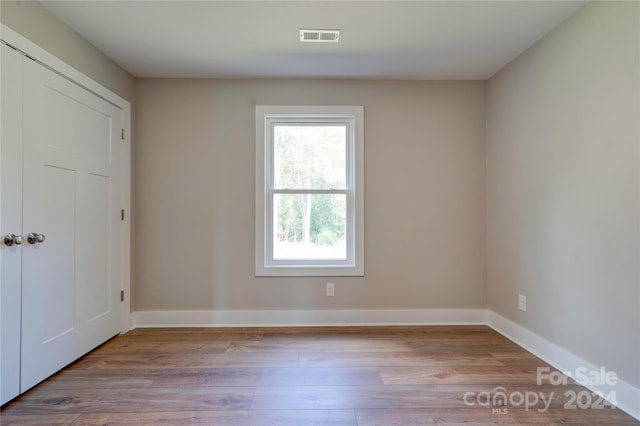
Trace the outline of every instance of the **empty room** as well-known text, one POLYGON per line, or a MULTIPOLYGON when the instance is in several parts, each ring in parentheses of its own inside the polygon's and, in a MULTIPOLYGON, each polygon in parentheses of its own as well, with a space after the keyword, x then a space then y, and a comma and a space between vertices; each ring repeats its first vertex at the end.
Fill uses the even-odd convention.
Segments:
POLYGON ((0 284, 0 425, 87 425, 354 426, 572 424, 640 425, 640 1, 241 1, 66 1, 0 0, 0 284))

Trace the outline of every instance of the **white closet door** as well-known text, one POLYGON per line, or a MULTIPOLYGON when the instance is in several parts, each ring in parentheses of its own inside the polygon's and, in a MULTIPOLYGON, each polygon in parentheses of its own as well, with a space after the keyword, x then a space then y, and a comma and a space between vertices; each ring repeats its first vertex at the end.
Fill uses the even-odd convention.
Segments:
MULTIPOLYGON (((3 240, 5 235, 22 235, 22 89, 21 81, 22 55, 2 43, 1 48, 1 90, 0 94, 1 106, 0 173, 0 234, 3 240)), ((0 329, 0 405, 19 395, 20 375, 20 327, 22 244, 5 245, 4 240, 0 245, 0 329)))
POLYGON ((26 238, 29 234, 44 235, 44 241, 30 244, 25 241, 23 252, 21 388, 23 392, 119 332, 120 326, 121 228, 119 199, 120 177, 122 111, 101 98, 34 62, 25 58, 23 64, 24 169, 23 174, 23 232, 26 238))

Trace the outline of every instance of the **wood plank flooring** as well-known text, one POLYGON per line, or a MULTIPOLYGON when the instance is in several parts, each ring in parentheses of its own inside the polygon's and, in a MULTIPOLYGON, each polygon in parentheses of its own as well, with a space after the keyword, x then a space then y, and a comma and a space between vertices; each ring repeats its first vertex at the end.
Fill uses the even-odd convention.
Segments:
POLYGON ((243 426, 389 426, 474 424, 591 424, 636 425, 640 423, 618 409, 567 409, 565 392, 582 392, 587 390, 570 381, 566 386, 536 385, 536 368, 548 365, 486 326, 444 326, 437 327, 260 328, 240 329, 217 328, 163 329, 137 329, 109 341, 2 408, 0 418, 1 425, 200 425, 243 426), (501 390, 508 395, 541 395, 545 397, 527 407, 516 398, 504 406, 485 404, 479 395, 492 395, 501 390))

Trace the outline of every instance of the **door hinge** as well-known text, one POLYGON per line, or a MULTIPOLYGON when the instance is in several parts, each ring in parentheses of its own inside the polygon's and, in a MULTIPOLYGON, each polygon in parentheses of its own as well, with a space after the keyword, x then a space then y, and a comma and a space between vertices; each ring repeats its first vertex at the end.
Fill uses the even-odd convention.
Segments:
POLYGON ((120 299, 122 303, 124 300, 124 290, 121 290, 120 295, 120 299))
POLYGON ((125 129, 123 128, 121 128, 121 140, 124 140, 125 138, 125 129))
POLYGON ((121 220, 124 221, 125 217, 125 210, 123 209, 121 209, 121 220))

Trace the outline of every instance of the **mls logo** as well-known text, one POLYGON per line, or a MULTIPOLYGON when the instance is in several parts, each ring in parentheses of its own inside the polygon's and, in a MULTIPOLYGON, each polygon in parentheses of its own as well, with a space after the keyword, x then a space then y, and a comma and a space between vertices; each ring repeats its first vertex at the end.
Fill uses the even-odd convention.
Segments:
POLYGON ((492 408, 492 414, 494 414, 503 415, 508 414, 508 408, 506 407, 503 407, 499 408, 492 408))

